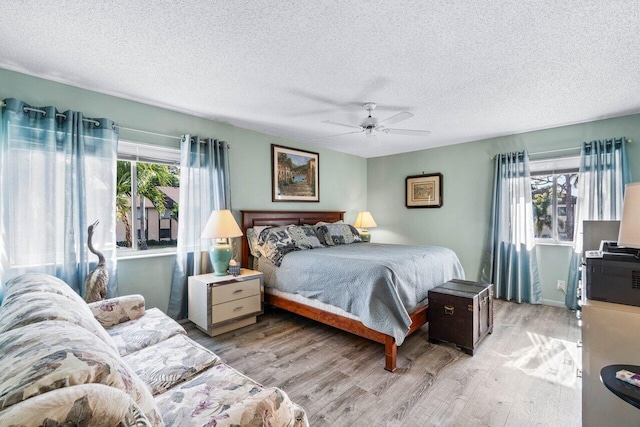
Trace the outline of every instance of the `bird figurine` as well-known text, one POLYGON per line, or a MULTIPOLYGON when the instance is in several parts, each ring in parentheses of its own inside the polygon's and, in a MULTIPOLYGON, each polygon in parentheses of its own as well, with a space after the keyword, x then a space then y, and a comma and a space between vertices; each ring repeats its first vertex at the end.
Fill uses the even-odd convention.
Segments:
POLYGON ((88 249, 94 254, 98 256, 98 265, 87 276, 85 280, 85 301, 88 303, 94 302, 102 300, 106 297, 107 288, 107 284, 109 280, 109 275, 105 259, 102 253, 98 251, 93 247, 92 240, 93 233, 99 222, 99 220, 88 227, 88 249))

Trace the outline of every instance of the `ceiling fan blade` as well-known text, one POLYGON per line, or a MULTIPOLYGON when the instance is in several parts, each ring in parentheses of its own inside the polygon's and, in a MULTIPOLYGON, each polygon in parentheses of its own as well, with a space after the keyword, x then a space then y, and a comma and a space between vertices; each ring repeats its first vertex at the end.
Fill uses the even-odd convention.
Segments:
POLYGON ((327 123, 335 125, 358 129, 363 130, 363 129, 361 126, 357 125, 346 124, 335 122, 328 120, 326 120, 321 122, 326 123, 327 123))
POLYGON ((386 129, 382 129, 382 132, 390 134, 397 134, 415 136, 426 136, 432 133, 429 131, 418 130, 402 129, 384 128, 386 129))
POLYGON ((332 138, 340 136, 352 134, 361 133, 365 130, 362 129, 361 130, 344 133, 326 136, 322 137, 314 138, 314 140, 320 140, 332 138))
POLYGON ((380 124, 384 122, 385 126, 391 124, 399 122, 410 118, 415 116, 412 113, 408 112, 402 112, 383 120, 378 123, 380 124))

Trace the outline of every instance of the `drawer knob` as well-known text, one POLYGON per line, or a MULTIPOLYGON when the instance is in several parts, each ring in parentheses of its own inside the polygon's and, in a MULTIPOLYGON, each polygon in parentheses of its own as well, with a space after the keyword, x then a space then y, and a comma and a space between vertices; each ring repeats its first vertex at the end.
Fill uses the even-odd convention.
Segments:
POLYGON ((453 315, 454 313, 454 307, 450 305, 445 305, 444 307, 444 311, 445 315, 453 315))
POLYGON ((238 294, 244 291, 242 290, 244 289, 238 289, 234 291, 233 294, 238 294))
POLYGON ((243 306, 241 306, 234 308, 234 310, 232 311, 236 312, 241 311, 243 308, 243 306))

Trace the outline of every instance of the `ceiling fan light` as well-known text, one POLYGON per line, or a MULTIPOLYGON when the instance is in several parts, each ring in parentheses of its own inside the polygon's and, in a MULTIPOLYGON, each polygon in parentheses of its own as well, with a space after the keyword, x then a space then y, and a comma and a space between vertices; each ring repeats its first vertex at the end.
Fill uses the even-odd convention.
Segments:
POLYGON ((372 128, 366 128, 365 131, 366 136, 368 137, 372 137, 376 135, 376 130, 372 128))

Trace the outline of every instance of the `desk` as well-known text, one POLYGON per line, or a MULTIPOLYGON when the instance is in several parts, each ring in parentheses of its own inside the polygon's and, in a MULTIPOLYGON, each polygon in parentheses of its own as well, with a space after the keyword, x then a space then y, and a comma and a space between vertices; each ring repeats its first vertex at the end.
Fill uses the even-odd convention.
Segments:
POLYGON ((635 373, 640 373, 640 366, 634 365, 610 365, 602 368, 600 372, 600 378, 604 385, 613 393, 628 403, 640 409, 640 388, 616 378, 616 371, 625 370, 635 373))
POLYGON ((603 367, 620 364, 640 366, 640 340, 634 339, 640 329, 640 307, 617 304, 591 300, 587 300, 583 307, 582 338, 583 342, 582 353, 582 393, 583 397, 582 414, 583 427, 615 426, 617 427, 630 426, 638 427, 640 423, 640 410, 618 397, 607 388, 600 379, 600 374, 603 367))

